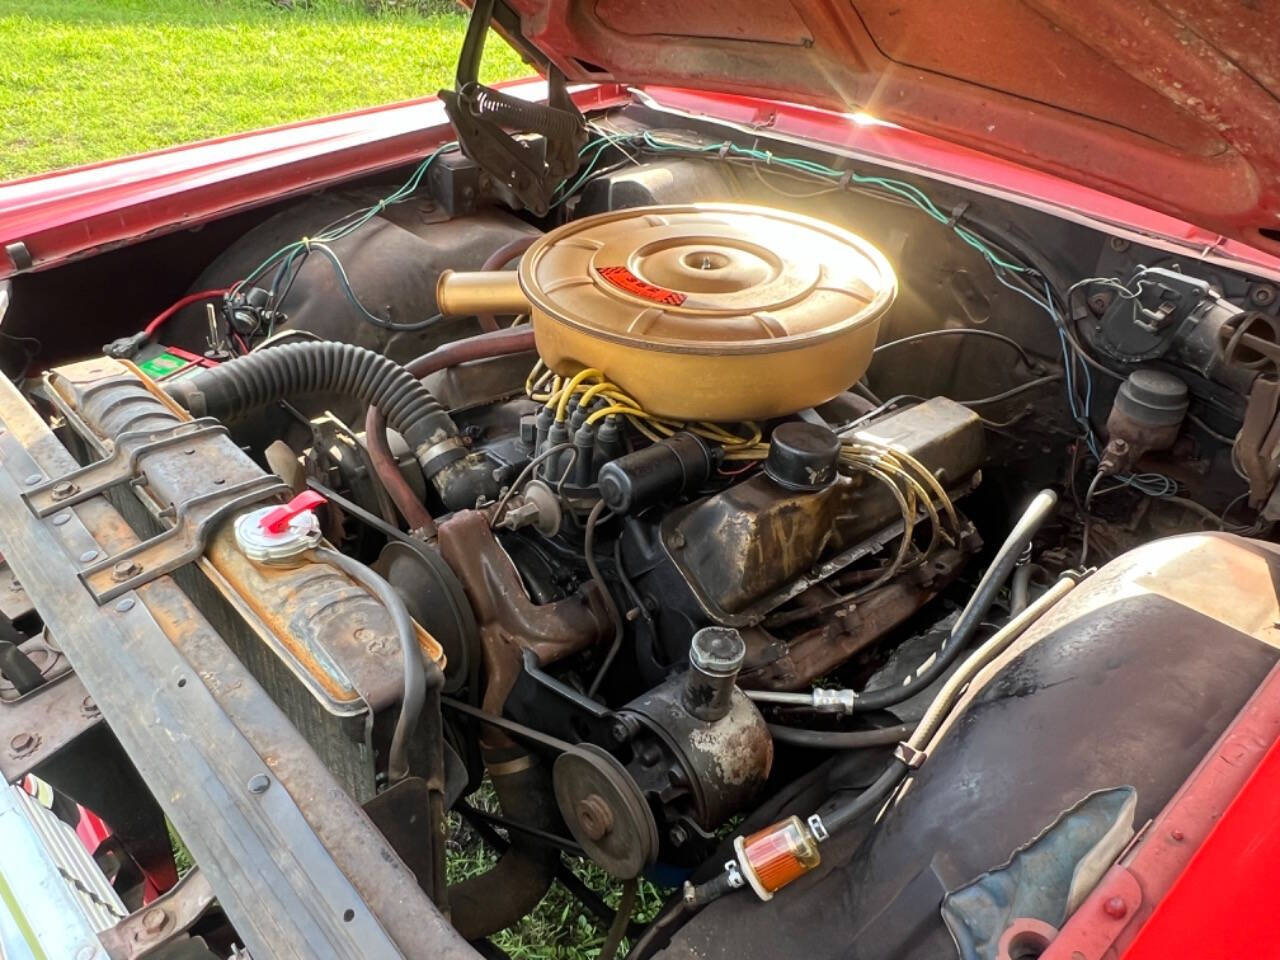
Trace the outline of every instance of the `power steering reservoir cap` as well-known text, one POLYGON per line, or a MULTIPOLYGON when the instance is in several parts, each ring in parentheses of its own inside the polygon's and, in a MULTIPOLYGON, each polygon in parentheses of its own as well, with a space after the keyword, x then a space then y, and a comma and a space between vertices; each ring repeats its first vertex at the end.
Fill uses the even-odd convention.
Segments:
POLYGON ((319 520, 313 510, 327 501, 313 492, 307 491, 282 506, 270 506, 249 512, 236 519, 234 530, 237 546, 249 559, 262 564, 288 564, 318 545, 322 536, 319 520))

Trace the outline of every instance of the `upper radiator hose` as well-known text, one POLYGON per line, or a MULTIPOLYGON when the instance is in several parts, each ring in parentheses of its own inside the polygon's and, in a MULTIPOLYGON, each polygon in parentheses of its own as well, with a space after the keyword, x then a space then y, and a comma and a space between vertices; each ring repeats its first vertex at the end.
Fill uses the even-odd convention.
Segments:
POLYGON ((330 340, 285 344, 240 357, 167 385, 168 393, 195 416, 210 416, 230 422, 282 400, 311 395, 347 395, 380 410, 389 427, 402 435, 451 510, 474 506, 477 496, 489 494, 484 482, 492 467, 459 462, 470 459, 451 418, 423 383, 401 365, 377 353, 355 345, 330 340))

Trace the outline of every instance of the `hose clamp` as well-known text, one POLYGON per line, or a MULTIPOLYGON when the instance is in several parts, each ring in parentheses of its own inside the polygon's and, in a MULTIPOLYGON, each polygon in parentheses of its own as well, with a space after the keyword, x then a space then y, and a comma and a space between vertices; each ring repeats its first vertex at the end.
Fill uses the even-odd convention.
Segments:
POLYGON ((829 838, 829 833, 820 816, 816 812, 807 818, 807 825, 814 839, 819 842, 822 842, 829 838))
POLYGON ((724 865, 724 869, 728 886, 733 889, 738 889, 746 885, 746 881, 737 861, 730 859, 724 865))
POLYGON ((893 754, 895 758, 905 764, 908 769, 918 769, 927 759, 927 753, 912 746, 904 741, 896 746, 893 754))
POLYGON ((466 448, 460 437, 455 435, 430 444, 423 444, 416 449, 415 455, 425 474, 429 477, 444 467, 466 455, 466 448))

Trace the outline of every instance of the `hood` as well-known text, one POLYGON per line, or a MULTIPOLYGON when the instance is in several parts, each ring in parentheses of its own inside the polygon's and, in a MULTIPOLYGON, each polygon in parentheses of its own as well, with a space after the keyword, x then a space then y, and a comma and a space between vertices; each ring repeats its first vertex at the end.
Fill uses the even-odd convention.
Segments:
POLYGON ((1273 253, 1280 251, 1280 5, 1269 0, 669 0, 505 0, 510 8, 497 17, 573 80, 685 86, 868 113, 880 119, 1040 169, 1137 202, 1273 253))

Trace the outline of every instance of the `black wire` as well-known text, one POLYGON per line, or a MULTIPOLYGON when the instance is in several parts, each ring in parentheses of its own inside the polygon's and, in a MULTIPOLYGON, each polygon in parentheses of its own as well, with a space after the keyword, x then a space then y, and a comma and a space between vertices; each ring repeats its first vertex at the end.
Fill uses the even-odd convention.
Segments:
POLYGON ((984 427, 995 432, 1000 432, 1020 422, 1033 412, 1033 408, 1029 406, 1020 412, 1007 420, 1001 421, 994 421, 984 417, 979 417, 984 427))
POLYGON ((621 554, 622 540, 620 536, 614 541, 613 553, 615 573, 629 600, 633 605, 639 616, 647 622, 652 620, 650 612, 626 572, 621 554))
POLYGON ((892 397, 878 405, 878 406, 841 426, 832 428, 835 433, 843 433, 876 417, 898 404, 910 401, 921 403, 925 402, 925 398, 918 395, 903 394, 892 397))
POLYGON ((1053 373, 1024 383, 997 394, 986 397, 968 400, 956 400, 955 402, 965 406, 976 406, 994 403, 1009 399, 1026 391, 1059 381, 1063 378, 1063 373, 1053 373))
POLYGON ((621 648, 624 636, 624 626, 622 617, 594 556, 595 536, 597 525, 607 505, 602 499, 594 505, 587 518, 584 529, 584 558, 592 579, 600 593, 614 627, 614 637, 606 656, 590 685, 586 694, 593 698, 621 648))
POLYGON ((1024 364, 1033 370, 1037 365, 1021 344, 1014 339, 998 332, 968 327, 946 328, 927 331, 906 336, 877 345, 873 350, 873 354, 895 346, 937 337, 961 335, 979 336, 997 340, 1010 346, 1017 351, 1024 364))
POLYGON ((1213 439, 1218 441, 1227 445, 1234 445, 1236 439, 1216 431, 1211 427, 1200 417, 1195 414, 1188 412, 1187 419, 1213 439))
POLYGON ((24 362, 22 367, 10 380, 16 384, 20 384, 32 362, 41 352, 43 348, 41 341, 34 337, 14 335, 0 330, 0 337, 18 344, 22 344, 21 348, 24 362), (26 344, 34 344, 34 347, 26 346, 26 344))

